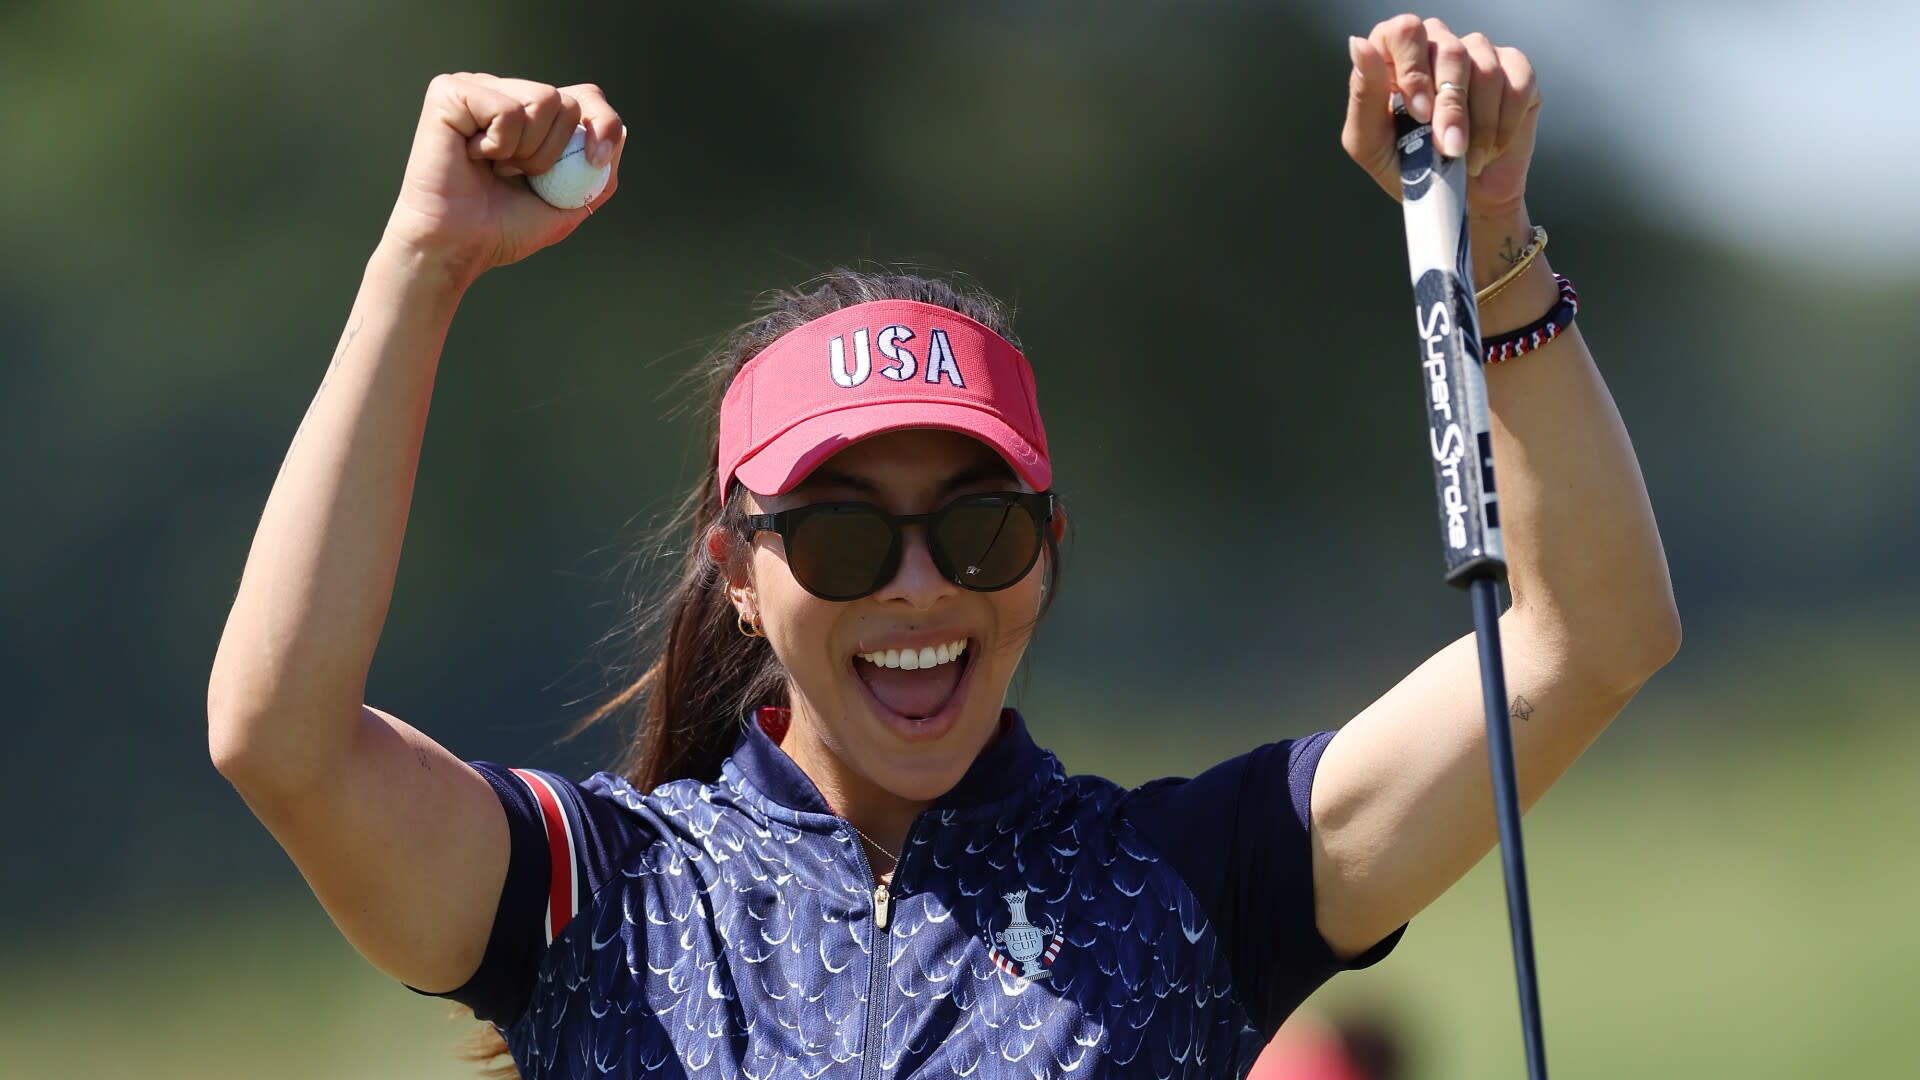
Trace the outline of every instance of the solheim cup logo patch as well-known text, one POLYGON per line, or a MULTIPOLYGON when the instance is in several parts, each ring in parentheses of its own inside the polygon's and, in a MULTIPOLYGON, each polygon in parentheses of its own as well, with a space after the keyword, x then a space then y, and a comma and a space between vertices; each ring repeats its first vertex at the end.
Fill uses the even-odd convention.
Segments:
POLYGON ((1055 921, 1050 916, 1048 928, 1043 930, 1029 922, 1025 908, 1028 891, 1022 890, 1002 894, 1009 907, 1009 924, 1004 931, 990 932, 990 958, 1000 970, 1023 980, 1031 981, 1050 977, 1050 967, 1060 951, 1064 938, 1055 921))

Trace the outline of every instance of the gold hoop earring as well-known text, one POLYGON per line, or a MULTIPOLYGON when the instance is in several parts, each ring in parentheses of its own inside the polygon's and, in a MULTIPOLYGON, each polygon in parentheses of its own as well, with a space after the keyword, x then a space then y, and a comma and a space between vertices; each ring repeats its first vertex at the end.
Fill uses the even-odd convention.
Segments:
POLYGON ((753 622, 748 620, 743 613, 737 613, 737 628, 742 636, 750 638, 765 638, 765 633, 753 622))

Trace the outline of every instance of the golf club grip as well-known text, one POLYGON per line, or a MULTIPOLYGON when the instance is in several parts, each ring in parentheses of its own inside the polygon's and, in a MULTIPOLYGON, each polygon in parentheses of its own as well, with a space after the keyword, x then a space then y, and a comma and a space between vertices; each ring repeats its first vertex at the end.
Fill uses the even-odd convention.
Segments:
POLYGON ((1480 575, 1504 580, 1506 569, 1494 475, 1490 430, 1469 244, 1465 162, 1438 154, 1430 124, 1416 123, 1396 95, 1394 115, 1406 235, 1421 356, 1431 451, 1448 583, 1461 587, 1480 575))

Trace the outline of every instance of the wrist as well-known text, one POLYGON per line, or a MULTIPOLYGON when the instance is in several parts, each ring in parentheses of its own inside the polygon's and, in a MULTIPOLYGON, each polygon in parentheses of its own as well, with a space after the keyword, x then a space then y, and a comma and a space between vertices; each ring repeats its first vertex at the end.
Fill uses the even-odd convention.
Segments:
POLYGON ((380 277, 457 301, 478 277, 482 269, 479 261, 470 255, 415 243, 389 233, 383 235, 369 259, 366 270, 368 277, 380 277))
MULTIPOLYGON (((1524 271, 1478 307, 1481 337, 1488 338, 1529 325, 1554 306, 1558 298, 1558 288, 1544 253, 1535 256, 1524 271)), ((1520 261, 1532 237, 1533 223, 1523 203, 1501 213, 1469 219, 1469 230, 1476 290, 1497 281, 1520 261)))
POLYGON ((1523 202, 1506 210, 1484 216, 1476 215, 1469 218, 1468 227, 1475 289, 1481 289, 1494 282, 1519 262, 1532 237, 1533 223, 1523 202))
POLYGON ((1493 297, 1478 306, 1480 331, 1483 340, 1529 325, 1557 303, 1559 292, 1552 269, 1544 256, 1538 256, 1523 273, 1493 297))

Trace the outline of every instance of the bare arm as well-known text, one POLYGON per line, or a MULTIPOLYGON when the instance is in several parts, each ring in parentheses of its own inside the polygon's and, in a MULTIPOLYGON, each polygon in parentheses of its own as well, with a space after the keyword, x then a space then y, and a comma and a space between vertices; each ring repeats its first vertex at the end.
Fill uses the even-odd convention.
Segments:
POLYGON ((343 932, 370 961, 423 990, 450 990, 478 968, 509 859, 506 820, 485 779, 425 735, 363 702, 366 678, 390 602, 436 370, 448 327, 465 289, 479 273, 559 240, 588 215, 553 210, 497 171, 539 172, 553 164, 585 106, 596 135, 617 152, 620 124, 595 89, 550 87, 478 76, 440 77, 428 91, 400 199, 365 274, 339 343, 267 500, 208 683, 209 744, 213 759, 287 851, 343 932))
MULTIPOLYGON (((1500 619, 1522 808, 1531 807, 1585 750, 1678 646, 1679 629, 1655 524, 1628 437, 1585 344, 1576 333, 1489 373, 1488 386, 1514 605, 1500 619)), ((1492 849, 1496 835, 1477 652, 1470 633, 1445 647, 1348 723, 1327 746, 1312 798, 1317 919, 1324 937, 1344 954, 1359 953, 1424 908, 1492 849)))
POLYGON ((365 956, 397 977, 434 989, 452 988, 477 966, 507 863, 506 820, 485 781, 430 738, 362 704, 365 681, 391 597, 438 357, 462 288, 434 266, 387 248, 372 257, 339 347, 284 461, 261 519, 209 681, 209 737, 214 760, 293 858, 330 914, 365 956))
MULTIPOLYGON (((1487 382, 1513 604, 1501 621, 1521 801, 1529 807, 1557 780, 1679 646, 1679 624, 1657 527, 1626 429, 1577 328, 1527 356, 1487 369, 1487 382)), ((1363 951, 1430 903, 1490 850, 1496 839, 1478 660, 1471 634, 1445 647, 1347 724, 1328 745, 1311 796, 1316 917, 1323 936, 1344 956, 1363 951)), ((1402 19, 1376 27, 1374 52, 1356 49, 1356 88, 1348 147, 1379 178, 1370 151, 1390 148, 1354 131, 1356 121, 1386 125, 1386 58, 1415 51, 1440 69, 1427 78, 1493 89, 1491 114, 1508 129, 1504 139, 1473 102, 1474 164, 1482 166, 1469 190, 1482 204, 1472 223, 1476 280, 1492 281, 1526 242, 1531 225, 1521 198, 1538 99, 1525 58, 1471 35, 1464 44, 1437 22, 1402 19), (1474 54, 1471 73, 1447 72, 1443 45, 1474 54), (1504 68, 1506 102, 1486 74, 1504 68)), ((1482 325, 1490 335, 1527 324, 1553 305, 1555 288, 1544 257, 1482 309, 1482 325)), ((1464 109, 1467 94, 1441 104, 1464 109)), ((1395 70, 1413 71, 1412 59, 1401 59, 1395 70)))

